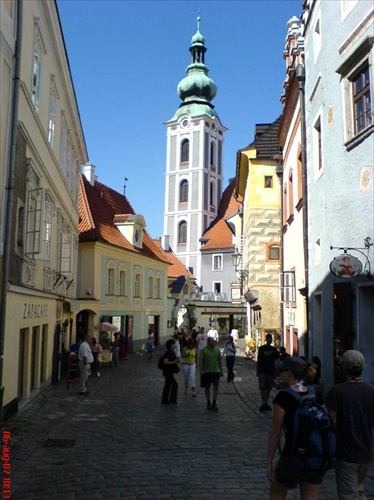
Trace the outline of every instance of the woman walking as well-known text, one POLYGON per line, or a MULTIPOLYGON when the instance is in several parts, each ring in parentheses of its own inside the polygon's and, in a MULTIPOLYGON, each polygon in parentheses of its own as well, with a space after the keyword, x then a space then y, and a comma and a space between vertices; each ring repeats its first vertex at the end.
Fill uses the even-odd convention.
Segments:
POLYGON ((230 335, 227 339, 224 349, 224 354, 226 358, 227 376, 227 382, 232 382, 234 379, 235 375, 233 370, 235 362, 236 356, 236 348, 233 337, 230 335))
MULTIPOLYGON (((270 499, 281 500, 286 498, 288 489, 295 488, 299 485, 300 491, 300 499, 305 500, 317 500, 319 489, 326 471, 314 471, 306 469, 302 469, 295 464, 292 457, 293 444, 294 417, 300 401, 287 391, 281 390, 274 399, 274 411, 272 428, 269 437, 267 464, 267 474, 270 481, 270 499), (286 438, 283 450, 275 469, 273 469, 273 460, 283 425, 286 431, 286 438)), ((315 394, 302 382, 306 373, 307 363, 300 358, 289 356, 280 362, 279 370, 281 381, 284 386, 301 395, 315 394)))
POLYGON ((162 404, 177 404, 178 383, 174 377, 174 374, 180 371, 178 364, 178 360, 175 353, 176 344, 174 339, 169 339, 166 343, 167 350, 164 356, 164 362, 163 375, 165 379, 165 382, 162 395, 162 404))
POLYGON ((196 393, 195 386, 196 388, 195 378, 196 368, 197 354, 197 350, 195 346, 194 342, 192 338, 190 338, 187 343, 187 346, 183 350, 182 356, 185 360, 185 364, 183 364, 184 380, 185 390, 185 394, 188 394, 188 388, 191 388, 193 397, 196 397, 196 393))

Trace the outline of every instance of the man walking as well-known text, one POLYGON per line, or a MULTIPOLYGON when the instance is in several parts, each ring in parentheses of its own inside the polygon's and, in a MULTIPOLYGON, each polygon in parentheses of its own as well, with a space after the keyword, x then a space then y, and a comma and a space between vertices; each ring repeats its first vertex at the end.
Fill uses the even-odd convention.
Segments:
POLYGON ((218 332, 215 327, 214 325, 210 325, 210 328, 207 334, 207 338, 212 337, 217 344, 219 341, 219 336, 218 332))
POLYGON ((272 344, 272 334, 268 333, 265 338, 267 342, 259 348, 256 369, 256 374, 258 378, 261 395, 262 403, 260 407, 260 412, 271 411, 271 408, 268 403, 271 390, 274 384, 273 374, 275 366, 275 361, 279 358, 279 354, 277 350, 272 344))
POLYGON ((372 428, 374 424, 374 387, 365 382, 362 377, 362 372, 365 366, 364 356, 357 350, 347 350, 342 357, 342 367, 345 373, 347 380, 332 387, 326 397, 326 405, 332 419, 336 421, 336 456, 337 462, 335 471, 338 494, 340 500, 366 499, 364 491, 364 480, 368 470, 369 464, 373 459, 373 447, 372 428))
POLYGON ((90 393, 87 389, 87 384, 88 374, 90 369, 91 363, 93 363, 94 358, 91 350, 90 343, 92 338, 89 334, 85 335, 85 339, 80 346, 78 355, 79 363, 79 371, 80 375, 79 386, 79 394, 83 395, 87 395, 90 393))
POLYGON ((218 410, 216 403, 218 392, 220 377, 223 376, 221 353, 219 348, 215 344, 214 337, 208 337, 207 342, 207 346, 202 348, 199 355, 199 364, 201 379, 201 387, 205 389, 205 394, 207 402, 207 409, 217 412, 218 410), (210 386, 213 385, 213 405, 210 398, 210 386))

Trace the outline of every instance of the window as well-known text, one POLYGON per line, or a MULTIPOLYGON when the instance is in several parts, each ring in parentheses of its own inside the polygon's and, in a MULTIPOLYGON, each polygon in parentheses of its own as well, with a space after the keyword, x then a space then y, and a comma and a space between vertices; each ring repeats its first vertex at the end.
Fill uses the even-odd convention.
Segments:
POLYGON ((40 90, 41 70, 42 70, 41 57, 37 48, 34 49, 33 70, 32 81, 31 98, 32 102, 37 113, 39 113, 40 90))
POLYGON ((108 267, 107 272, 107 295, 113 295, 114 293, 114 268, 108 267))
POLYGON ((284 271, 286 272, 280 273, 279 278, 280 302, 292 303, 296 302, 295 285, 295 273, 292 271, 284 271))
POLYGON ((161 280, 160 278, 156 278, 156 298, 159 299, 161 298, 161 280))
POLYGON ((64 232, 60 232, 59 239, 59 270, 62 274, 66 275, 67 274, 71 274, 72 270, 71 269, 71 261, 72 241, 71 234, 69 228, 64 232))
POLYGON ((268 244, 267 249, 267 260, 272 261, 279 261, 280 259, 280 246, 277 244, 268 244))
POLYGON ((148 298, 153 298, 153 293, 154 283, 153 276, 149 276, 148 279, 148 298))
POLYGON ((220 282, 213 282, 213 293, 220 294, 221 292, 222 287, 222 283, 220 282))
POLYGON ((55 132, 56 126, 56 98, 54 86, 52 86, 51 89, 50 101, 49 110, 48 136, 48 140, 52 148, 54 147, 55 132))
POLYGON ((215 199, 214 184, 212 181, 210 184, 209 198, 210 202, 210 206, 215 206, 215 199))
POLYGON ((178 244, 186 244, 187 242, 187 222, 185 221, 181 221, 178 228, 178 244))
POLYGON ((134 297, 141 297, 141 276, 139 272, 137 272, 135 273, 134 286, 134 297))
POLYGON ((27 223, 26 234, 26 254, 31 255, 35 254, 40 253, 40 246, 41 240, 40 236, 41 226, 41 205, 42 189, 40 188, 29 190, 28 195, 27 223))
POLYGON ((370 75, 368 62, 352 77, 353 91, 354 116, 355 134, 357 134, 372 123, 372 111, 370 89, 370 75))
POLYGON ((181 144, 181 163, 188 162, 189 160, 189 141, 188 139, 184 139, 181 144))
POLYGON ((180 184, 180 191, 179 202, 182 203, 187 203, 188 201, 188 190, 189 184, 187 180, 183 180, 180 184))
POLYGON ((120 271, 119 276, 119 295, 122 296, 126 296, 126 272, 124 271, 120 271))
POLYGON ((313 40, 314 58, 315 63, 317 59, 321 49, 322 44, 321 39, 321 35, 320 20, 319 18, 316 22, 313 35, 313 40))
POLYGON ((54 206, 52 202, 46 197, 44 208, 44 223, 43 236, 44 258, 44 264, 46 268, 51 268, 52 250, 51 246, 52 244, 52 225, 54 206))
POLYGON ((264 179, 264 187, 267 188, 273 188, 273 176, 265 176, 264 179))
POLYGON ((61 172, 65 173, 66 152, 67 131, 65 130, 67 129, 65 120, 62 120, 61 128, 60 147, 59 163, 61 172))
POLYGON ((212 256, 212 262, 213 270, 215 271, 219 271, 223 270, 223 255, 221 254, 217 254, 212 256))
POLYGON ((287 221, 291 224, 293 220, 294 216, 294 210, 293 189, 293 176, 292 169, 289 170, 288 183, 288 217, 287 221))
POLYGON ((17 227, 17 246, 21 249, 23 248, 24 236, 24 215, 25 211, 23 206, 22 206, 18 208, 17 227))
POLYGON ((212 141, 210 145, 210 163, 212 166, 216 166, 216 146, 214 142, 212 141))

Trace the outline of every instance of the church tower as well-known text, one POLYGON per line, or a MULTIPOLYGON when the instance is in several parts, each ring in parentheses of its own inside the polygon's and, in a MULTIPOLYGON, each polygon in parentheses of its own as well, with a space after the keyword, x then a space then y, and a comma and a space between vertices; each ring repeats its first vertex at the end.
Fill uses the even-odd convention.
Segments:
POLYGON ((165 195, 164 234, 169 235, 171 248, 178 257, 195 276, 198 284, 201 285, 201 247, 200 238, 209 225, 216 217, 222 193, 224 134, 227 130, 222 124, 211 102, 215 97, 217 88, 214 82, 208 75, 209 70, 205 64, 205 39, 200 32, 200 15, 197 19, 197 33, 192 37, 190 49, 191 61, 186 70, 187 76, 180 81, 177 91, 182 103, 172 118, 166 122, 167 132, 166 184, 165 195))

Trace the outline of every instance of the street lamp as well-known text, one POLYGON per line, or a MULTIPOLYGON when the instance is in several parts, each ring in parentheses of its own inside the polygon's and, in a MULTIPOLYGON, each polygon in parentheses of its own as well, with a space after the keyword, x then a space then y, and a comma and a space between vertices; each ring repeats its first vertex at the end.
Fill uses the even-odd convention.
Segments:
POLYGON ((237 272, 239 267, 241 263, 241 259, 242 255, 238 252, 237 247, 232 255, 232 259, 233 265, 235 269, 236 273, 237 272))

